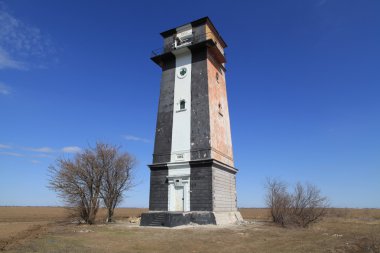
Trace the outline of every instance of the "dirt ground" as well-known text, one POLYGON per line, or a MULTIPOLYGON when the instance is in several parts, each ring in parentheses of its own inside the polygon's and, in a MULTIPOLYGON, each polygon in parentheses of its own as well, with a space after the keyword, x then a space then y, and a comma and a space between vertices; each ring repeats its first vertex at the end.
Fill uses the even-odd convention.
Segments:
MULTIPOLYGON (((380 209, 330 209, 327 217, 321 222, 307 229, 283 228, 277 226, 270 222, 267 209, 256 209, 248 208, 240 210, 247 222, 239 225, 221 226, 184 226, 172 228, 139 227, 137 223, 129 223, 129 217, 135 217, 147 209, 133 209, 121 208, 116 211, 117 222, 113 224, 101 224, 101 218, 97 225, 79 225, 71 223, 64 208, 54 207, 0 207, 0 251, 19 252, 169 252, 293 252, 380 252, 380 209)), ((105 216, 103 209, 98 217, 105 216)))

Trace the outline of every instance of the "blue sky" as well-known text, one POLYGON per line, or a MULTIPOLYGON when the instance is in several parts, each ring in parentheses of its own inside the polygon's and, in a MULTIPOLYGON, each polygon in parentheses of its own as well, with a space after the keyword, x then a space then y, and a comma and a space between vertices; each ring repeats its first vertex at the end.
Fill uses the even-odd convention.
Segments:
POLYGON ((275 177, 285 180, 291 185, 298 181, 314 183, 329 197, 332 207, 380 207, 380 14, 380 1, 309 0, 305 1, 193 1, 189 2, 167 1, 71 1, 15 0, 0 2, 0 205, 61 205, 56 195, 47 189, 47 168, 59 156, 69 157, 99 140, 122 146, 122 150, 134 154, 139 161, 136 170, 137 187, 128 194, 123 206, 147 207, 149 192, 149 171, 146 165, 151 163, 161 70, 149 59, 150 51, 163 45, 160 32, 208 15, 227 43, 227 81, 235 164, 239 171, 237 178, 238 203, 240 207, 264 207, 264 184, 267 177, 275 177))

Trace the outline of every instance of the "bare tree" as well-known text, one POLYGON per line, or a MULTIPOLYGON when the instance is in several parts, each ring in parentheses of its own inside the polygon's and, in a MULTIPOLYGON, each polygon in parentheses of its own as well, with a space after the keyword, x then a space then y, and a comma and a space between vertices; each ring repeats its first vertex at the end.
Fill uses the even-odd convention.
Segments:
POLYGON ((291 201, 291 197, 288 193, 287 186, 284 182, 273 179, 267 179, 266 187, 267 191, 266 199, 266 203, 270 210, 271 216, 273 221, 284 226, 289 218, 289 212, 291 201))
POLYGON ((292 225, 306 227, 322 218, 326 213, 326 209, 328 206, 327 197, 321 196, 320 191, 316 186, 310 184, 302 185, 301 183, 297 183, 292 194, 289 192, 285 183, 278 180, 268 179, 266 185, 267 190, 266 201, 267 205, 270 209, 272 220, 277 223, 283 226, 292 225))
POLYGON ((322 218, 326 214, 326 210, 328 206, 328 202, 326 197, 320 195, 320 191, 315 185, 309 184, 302 185, 299 181, 294 188, 294 192, 291 198, 292 200, 291 208, 293 220, 293 223, 299 226, 306 227, 310 224, 315 222, 322 218))
POLYGON ((84 220, 86 223, 93 224, 100 205, 100 200, 102 200, 108 211, 108 220, 112 219, 114 209, 121 201, 123 192, 132 186, 132 182, 131 171, 134 164, 134 159, 127 153, 120 154, 117 147, 101 143, 97 143, 95 148, 89 148, 80 153, 75 155, 73 159, 61 158, 57 160, 57 165, 49 167, 50 176, 49 187, 58 193, 58 194, 65 202, 67 206, 74 210, 75 214, 84 220))
POLYGON ((117 205, 122 201, 124 192, 130 189, 134 186, 133 182, 132 171, 133 167, 135 164, 135 160, 132 156, 127 153, 119 153, 119 148, 105 144, 99 144, 97 151, 98 152, 97 156, 99 160, 99 164, 103 167, 105 173, 102 182, 101 197, 105 206, 107 209, 107 222, 112 222, 112 218, 114 214, 114 210, 117 205))
POLYGON ((81 153, 76 155, 73 160, 62 158, 58 159, 56 166, 49 166, 50 178, 49 187, 57 192, 62 199, 66 202, 67 206, 73 207, 73 209, 86 223, 93 224, 99 207, 99 199, 102 180, 104 172, 97 164, 95 150, 88 149, 81 153))

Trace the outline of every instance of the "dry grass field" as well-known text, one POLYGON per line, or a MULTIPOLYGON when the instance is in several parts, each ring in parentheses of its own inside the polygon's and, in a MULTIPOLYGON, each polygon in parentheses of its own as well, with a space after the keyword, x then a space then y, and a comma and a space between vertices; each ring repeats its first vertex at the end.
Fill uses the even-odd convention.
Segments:
MULTIPOLYGON (((135 209, 119 208, 116 212, 117 223, 113 224, 103 224, 100 219, 98 225, 78 225, 70 222, 67 218, 67 213, 64 208, 56 207, 0 207, 0 251, 19 252, 174 252, 307 252, 380 252, 380 209, 330 209, 326 218, 321 222, 307 229, 283 228, 277 226, 270 222, 268 210, 263 208, 245 208, 240 210, 243 216, 248 222, 240 225, 222 226, 188 226, 173 228, 156 228, 140 227, 136 224, 130 223, 128 218, 137 216, 147 209, 135 209)), ((103 209, 98 217, 101 218, 105 216, 103 209)))

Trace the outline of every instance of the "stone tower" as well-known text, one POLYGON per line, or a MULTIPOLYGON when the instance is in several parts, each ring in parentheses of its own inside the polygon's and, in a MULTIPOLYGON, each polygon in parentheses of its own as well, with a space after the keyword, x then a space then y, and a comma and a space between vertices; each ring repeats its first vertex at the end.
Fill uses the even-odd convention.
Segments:
POLYGON ((237 170, 234 165, 226 87, 225 68, 226 59, 224 51, 227 46, 207 16, 184 25, 161 33, 164 40, 164 47, 153 52, 152 59, 162 70, 160 92, 153 159, 153 163, 149 165, 151 173, 150 180, 150 186, 149 213, 143 214, 141 225, 157 225, 172 226, 185 224, 191 221, 200 224, 233 222, 242 218, 237 211, 236 182, 236 176, 237 170))

